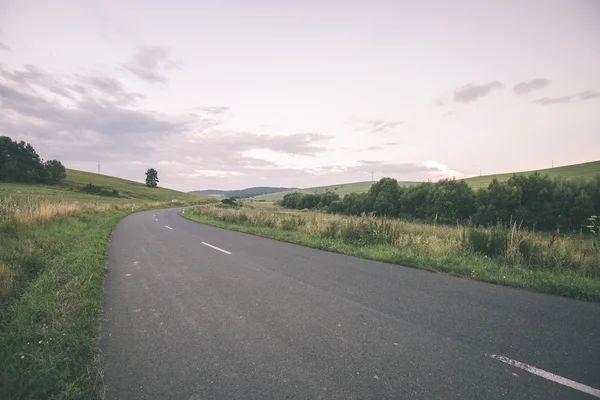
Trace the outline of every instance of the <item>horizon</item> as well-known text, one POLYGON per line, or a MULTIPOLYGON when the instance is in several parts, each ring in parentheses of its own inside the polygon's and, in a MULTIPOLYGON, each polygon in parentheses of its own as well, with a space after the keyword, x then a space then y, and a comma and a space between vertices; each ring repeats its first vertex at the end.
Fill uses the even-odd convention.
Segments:
POLYGON ((43 159, 59 159, 67 168, 96 173, 99 161, 102 174, 142 182, 147 168, 157 168, 161 186, 188 192, 196 190, 234 190, 258 186, 302 188, 370 181, 389 176, 401 181, 422 181, 537 170, 595 161, 600 144, 600 53, 596 50, 600 29, 600 3, 591 0, 484 3, 466 0, 450 4, 440 0, 417 3, 392 1, 320 3, 260 1, 254 3, 178 0, 166 4, 157 1, 101 2, 62 0, 59 5, 30 0, 4 0, 0 6, 0 134, 31 143, 43 159))

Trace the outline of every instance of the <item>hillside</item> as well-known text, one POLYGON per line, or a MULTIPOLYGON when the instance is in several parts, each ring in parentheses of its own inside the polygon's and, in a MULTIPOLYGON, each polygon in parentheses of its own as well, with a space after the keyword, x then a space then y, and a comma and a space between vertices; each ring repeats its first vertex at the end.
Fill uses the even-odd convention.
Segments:
POLYGON ((281 187, 253 187, 244 189, 236 190, 199 190, 190 192, 190 193, 198 195, 218 196, 231 197, 236 197, 245 198, 260 195, 280 192, 293 190, 297 188, 281 187))
MULTIPOLYGON (((465 181, 474 188, 485 187, 494 179, 502 181, 507 180, 514 174, 530 174, 536 172, 554 177, 561 177, 567 179, 580 178, 590 179, 600 174, 600 160, 584 163, 546 169, 481 176, 479 177, 466 178, 465 181)), ((295 191, 303 193, 321 193, 331 189, 336 192, 342 197, 346 194, 353 192, 360 193, 368 191, 373 182, 369 181, 365 182, 360 182, 308 188, 256 196, 252 199, 259 201, 276 201, 281 199, 286 194, 295 191)), ((410 185, 420 183, 407 181, 408 182, 398 182, 402 185, 410 185)))
POLYGON ((42 198, 51 202, 68 201, 129 203, 133 201, 147 202, 176 200, 185 201, 197 201, 200 196, 160 187, 156 188, 151 188, 141 183, 115 177, 81 171, 67 169, 67 177, 60 184, 51 186, 47 185, 16 183, 8 183, 0 182, 0 198, 11 196, 12 198, 31 197, 42 198), (85 192, 84 188, 88 183, 101 188, 101 195, 85 192), (113 195, 113 191, 118 191, 118 196, 113 195))
MULTIPOLYGON (((282 199, 285 194, 295 192, 310 194, 322 193, 328 191, 333 191, 337 193, 342 197, 349 193, 355 192, 360 193, 368 191, 371 186, 374 182, 372 181, 364 181, 366 182, 361 182, 341 184, 308 188, 292 190, 287 191, 256 196, 252 199, 259 201, 276 201, 282 199)), ((412 182, 408 181, 406 182, 398 182, 403 185, 412 185, 419 182, 412 182)))
POLYGON ((483 187, 487 187, 493 179, 497 179, 500 181, 508 180, 513 174, 524 175, 536 172, 553 177, 559 177, 567 179, 581 178, 590 179, 600 174, 600 160, 591 162, 570 165, 552 168, 528 171, 513 173, 515 172, 492 175, 487 175, 479 177, 466 178, 465 181, 475 188, 483 187))

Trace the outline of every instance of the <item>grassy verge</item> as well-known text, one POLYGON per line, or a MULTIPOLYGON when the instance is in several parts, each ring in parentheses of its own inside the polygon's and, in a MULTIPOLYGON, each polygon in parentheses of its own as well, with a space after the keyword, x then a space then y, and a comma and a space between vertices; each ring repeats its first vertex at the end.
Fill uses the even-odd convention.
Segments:
POLYGON ((5 202, 0 221, 0 399, 97 399, 101 382, 98 341, 98 331, 107 253, 107 242, 116 223, 126 215, 145 209, 174 206, 172 202, 142 204, 134 207, 130 204, 116 205, 69 203, 54 203, 23 201, 9 207, 5 202))
MULTIPOLYGON (((20 287, 19 296, 5 297, 0 316, 0 358, 2 362, 0 373, 1 388, 0 397, 5 399, 40 398, 74 399, 94 398, 98 384, 97 339, 108 239, 115 224, 131 211, 115 211, 103 213, 86 213, 43 226, 18 228, 10 235, 4 235, 1 242, 2 250, 1 259, 8 264, 18 264, 23 270, 23 274, 13 285, 20 287)), ((2 264, 5 273, 10 270, 7 264, 2 264)))
POLYGON ((274 239, 339 253, 459 276, 482 281, 593 301, 600 301, 600 251, 587 236, 555 237, 521 230, 516 227, 497 227, 490 230, 460 227, 434 226, 397 220, 390 220, 367 217, 350 217, 310 212, 286 211, 266 207, 256 208, 245 206, 241 209, 212 206, 200 206, 183 216, 194 221, 274 239))

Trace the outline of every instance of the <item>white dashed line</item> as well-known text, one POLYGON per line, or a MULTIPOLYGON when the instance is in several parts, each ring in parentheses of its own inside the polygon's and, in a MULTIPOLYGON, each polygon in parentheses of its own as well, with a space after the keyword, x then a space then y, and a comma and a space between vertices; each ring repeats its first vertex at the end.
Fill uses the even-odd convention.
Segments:
POLYGON ((171 230, 172 230, 174 229, 169 226, 165 225, 165 227, 171 230))
POLYGON ((232 254, 231 252, 224 250, 212 245, 205 242, 200 242, 203 244, 207 246, 222 252, 230 255, 232 254))
POLYGON ((571 380, 537 368, 508 358, 500 355, 492 354, 485 354, 489 357, 500 361, 507 364, 521 369, 549 380, 594 396, 600 398, 600 390, 591 387, 571 380))

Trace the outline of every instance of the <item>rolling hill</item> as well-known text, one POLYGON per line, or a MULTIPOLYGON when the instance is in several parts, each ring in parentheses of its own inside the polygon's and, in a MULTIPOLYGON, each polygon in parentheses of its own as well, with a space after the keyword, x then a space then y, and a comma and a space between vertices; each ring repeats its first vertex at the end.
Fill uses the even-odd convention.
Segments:
MULTIPOLYGON (((371 186, 374 182, 372 181, 364 181, 366 182, 361 182, 341 184, 308 188, 292 190, 287 191, 256 196, 252 199, 259 201, 276 201, 282 198, 286 193, 297 192, 311 194, 322 193, 328 191, 333 191, 337 193, 342 197, 349 193, 355 192, 360 193, 368 191, 371 186)), ((413 182, 407 181, 405 182, 398 182, 403 185, 412 185, 420 182, 413 182)))
POLYGON ((552 168, 528 171, 507 173, 468 178, 464 179, 474 188, 487 187, 493 179, 497 179, 500 181, 508 180, 513 174, 524 175, 536 172, 553 177, 559 177, 567 179, 581 178, 590 179, 600 174, 600 160, 598 161, 589 162, 552 168))
POLYGON ((156 188, 148 188, 145 184, 115 177, 75 170, 67 169, 67 176, 59 185, 45 185, 18 183, 10 183, 0 182, 0 198, 10 196, 14 198, 29 197, 41 198, 53 202, 65 201, 129 203, 133 201, 148 202, 177 200, 186 202, 200 200, 200 196, 160 187, 156 188), (89 184, 99 187, 101 195, 87 192, 83 189, 89 184), (113 195, 113 191, 118 191, 118 196, 113 195))
MULTIPOLYGON (((497 179, 501 181, 507 180, 514 174, 530 174, 536 172, 554 177, 561 177, 567 179, 580 178, 590 179, 597 175, 600 175, 600 161, 589 162, 546 169, 489 175, 467 178, 464 180, 474 188, 486 187, 493 179, 497 179)), ((361 182, 333 185, 307 188, 256 196, 252 198, 257 201, 276 201, 281 199, 286 194, 295 191, 303 193, 320 193, 330 190, 337 192, 342 198, 346 194, 353 192, 360 193, 368 191, 373 182, 368 181, 366 182, 361 182)), ((420 182, 406 182, 398 182, 403 185, 412 185, 420 182)))
POLYGON ((249 188, 237 190, 199 190, 190 192, 190 193, 198 195, 218 196, 231 197, 238 197, 243 198, 266 194, 274 193, 293 190, 298 188, 272 187, 253 187, 249 188))

